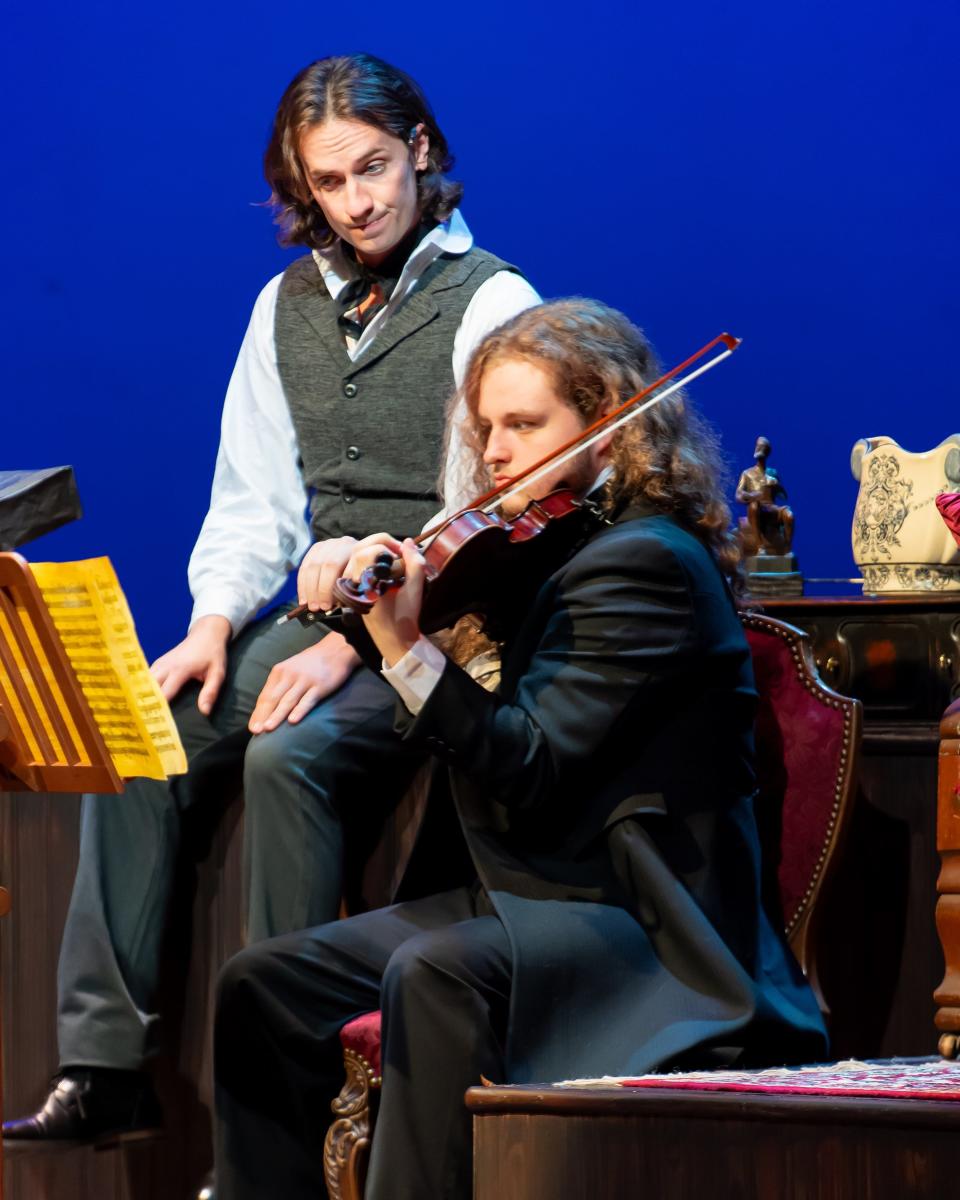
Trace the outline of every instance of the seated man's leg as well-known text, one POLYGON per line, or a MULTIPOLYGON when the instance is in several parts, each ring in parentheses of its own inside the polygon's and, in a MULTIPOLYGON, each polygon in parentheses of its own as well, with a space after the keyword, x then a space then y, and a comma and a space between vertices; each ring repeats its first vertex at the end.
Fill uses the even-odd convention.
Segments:
POLYGON ((217 1200, 261 1200, 265 1196, 282 1196, 287 1200, 323 1195, 323 1137, 331 1118, 330 1103, 342 1087, 343 1071, 339 1029, 353 1017, 380 1007, 380 981, 397 947, 431 929, 471 917, 473 905, 467 889, 383 909, 250 946, 227 964, 220 979, 215 1042, 217 1200))
POLYGON ((403 795, 424 755, 403 740, 393 731, 396 694, 379 676, 361 667, 340 689, 318 705, 299 724, 284 723, 274 731, 254 736, 247 749, 244 768, 245 834, 245 873, 248 902, 247 940, 251 942, 334 920, 343 890, 344 831, 368 835, 403 795))
POLYGON ((402 944, 390 959, 381 985, 382 1031, 382 1090, 365 1192, 366 1200, 469 1200, 472 1195, 471 1118, 462 1099, 467 1088, 479 1084, 482 1075, 493 1080, 502 1079, 513 960, 508 935, 499 918, 490 914, 419 934, 402 944))
MULTIPOLYGON (((100 1080, 109 1091, 119 1093, 118 1107, 135 1109, 143 1080, 117 1077, 116 1072, 136 1071, 151 1048, 158 1015, 153 1010, 161 944, 180 841, 181 810, 194 803, 189 774, 167 783, 133 779, 123 794, 83 797, 79 862, 62 942, 58 975, 58 1035, 61 1069, 77 1075, 76 1068, 102 1068, 108 1071, 100 1080), (132 1098, 128 1105, 123 1099, 124 1087, 132 1098)), ((227 677, 210 717, 204 717, 196 708, 197 685, 188 685, 172 705, 191 768, 224 737, 243 729, 269 670, 276 660, 295 653, 316 641, 316 634, 295 622, 279 627, 268 617, 245 631, 229 648, 227 677)), ((71 1088, 34 1117, 5 1125, 5 1136, 30 1138, 94 1136, 113 1123, 108 1119, 85 1122, 71 1088)), ((89 1096, 81 1106, 91 1111, 97 1107, 89 1096)), ((83 1086, 88 1087, 90 1071, 84 1070, 83 1086)), ((240 739, 235 753, 242 755, 244 740, 240 739)))

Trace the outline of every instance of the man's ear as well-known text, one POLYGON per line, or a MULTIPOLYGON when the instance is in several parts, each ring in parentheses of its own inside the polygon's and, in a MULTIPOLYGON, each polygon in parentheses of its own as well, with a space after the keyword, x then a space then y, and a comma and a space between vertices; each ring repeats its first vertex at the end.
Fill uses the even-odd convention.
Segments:
POLYGON ((411 132, 409 143, 413 157, 415 171, 425 171, 428 166, 428 158, 430 145, 429 136, 423 123, 417 124, 411 132))

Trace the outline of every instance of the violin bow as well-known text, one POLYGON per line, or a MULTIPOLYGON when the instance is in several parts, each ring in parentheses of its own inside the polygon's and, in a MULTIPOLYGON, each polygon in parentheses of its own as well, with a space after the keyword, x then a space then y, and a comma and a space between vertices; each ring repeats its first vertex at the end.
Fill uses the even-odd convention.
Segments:
POLYGON ((566 443, 532 465, 476 499, 461 510, 444 519, 438 526, 424 531, 414 540, 419 546, 430 540, 442 528, 462 512, 478 510, 489 513, 501 503, 524 490, 543 476, 577 455, 603 437, 630 421, 708 371, 732 354, 743 340, 727 333, 721 333, 689 357, 629 398, 612 411, 599 418, 566 443), (685 376, 676 377, 721 344, 725 348, 685 376), (661 391, 657 390, 672 380, 670 386, 661 391))
MULTIPOLYGON (((478 510, 489 513, 505 500, 519 493, 546 474, 582 452, 601 438, 609 434, 701 376, 732 354, 743 340, 725 332, 718 335, 694 353, 622 403, 615 409, 599 418, 566 443, 543 458, 418 535, 414 540, 418 546, 424 546, 461 513, 478 510), (724 348, 684 376, 680 375, 719 346, 724 348)), ((308 605, 298 605, 276 621, 278 625, 295 618, 322 619, 322 614, 309 613, 308 605)))

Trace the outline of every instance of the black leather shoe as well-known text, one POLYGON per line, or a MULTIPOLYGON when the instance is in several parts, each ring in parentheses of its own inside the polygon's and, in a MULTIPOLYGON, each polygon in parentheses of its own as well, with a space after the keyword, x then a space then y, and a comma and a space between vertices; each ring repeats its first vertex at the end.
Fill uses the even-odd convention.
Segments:
POLYGON ((3 1123, 3 1139, 12 1143, 31 1143, 38 1148, 42 1145, 66 1147, 70 1145, 91 1144, 101 1150, 122 1140, 154 1136, 160 1132, 161 1117, 159 1105, 148 1077, 138 1072, 97 1068, 72 1068, 58 1077, 43 1106, 32 1116, 3 1123))

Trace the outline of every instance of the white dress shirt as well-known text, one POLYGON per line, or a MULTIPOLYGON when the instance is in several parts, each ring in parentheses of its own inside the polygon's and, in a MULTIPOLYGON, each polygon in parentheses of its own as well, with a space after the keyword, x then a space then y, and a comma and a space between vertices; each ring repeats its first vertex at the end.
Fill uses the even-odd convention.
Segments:
MULTIPOLYGON (((188 578, 194 602, 191 624, 204 615, 217 614, 228 618, 235 636, 263 605, 272 600, 312 542, 306 514, 308 496, 300 472, 297 439, 277 368, 273 321, 282 275, 277 275, 264 288, 257 299, 227 391, 209 508, 188 565, 188 578)), ((469 302, 454 339, 451 359, 455 385, 460 388, 471 352, 488 332, 515 314, 539 302, 539 296, 525 279, 513 272, 500 271, 480 286, 469 302)), ((410 256, 387 305, 376 315, 357 342, 346 345, 350 359, 357 361, 417 285, 426 269, 440 253, 464 254, 473 246, 473 237, 457 209, 449 219, 428 233, 410 256)), ((328 251, 313 251, 322 278, 333 299, 358 270, 337 242, 328 251)), ((461 446, 452 440, 447 457, 448 504, 464 500, 461 446)))

